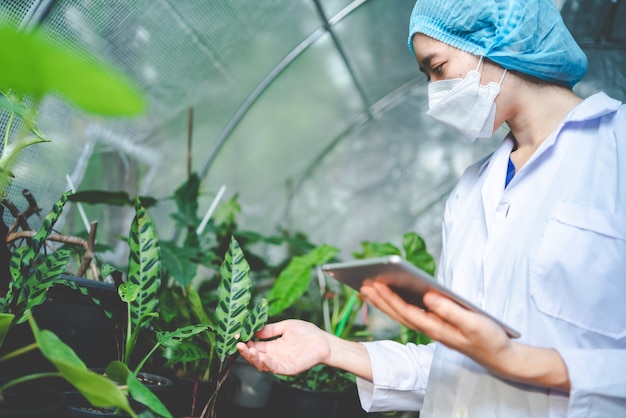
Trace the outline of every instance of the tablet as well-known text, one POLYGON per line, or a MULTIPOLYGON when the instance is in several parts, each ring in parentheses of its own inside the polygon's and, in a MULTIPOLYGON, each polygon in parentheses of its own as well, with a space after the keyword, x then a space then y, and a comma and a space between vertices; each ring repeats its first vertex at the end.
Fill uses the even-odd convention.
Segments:
POLYGON ((425 309, 421 297, 429 290, 434 290, 446 296, 468 310, 485 315, 500 325, 511 338, 518 338, 522 335, 514 329, 440 284, 430 275, 397 255, 336 263, 326 264, 321 267, 327 275, 359 291, 363 281, 367 279, 379 281, 387 285, 407 302, 425 309))

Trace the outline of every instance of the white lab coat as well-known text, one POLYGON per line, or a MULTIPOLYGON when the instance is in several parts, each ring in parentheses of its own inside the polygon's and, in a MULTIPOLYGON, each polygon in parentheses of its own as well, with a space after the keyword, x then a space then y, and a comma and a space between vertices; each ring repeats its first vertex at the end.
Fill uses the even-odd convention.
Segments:
POLYGON ((466 357, 439 344, 424 346, 404 346, 391 342, 365 343, 372 363, 374 383, 357 380, 362 406, 369 411, 394 410, 421 410, 420 417, 501 418, 556 417, 626 417, 626 106, 600 92, 588 98, 575 108, 518 172, 505 190, 504 183, 513 142, 508 136, 491 156, 467 169, 447 202, 443 226, 443 250, 437 278, 457 292, 521 332, 520 343, 555 348, 562 356, 568 369, 572 390, 568 393, 527 386, 498 378, 466 357))

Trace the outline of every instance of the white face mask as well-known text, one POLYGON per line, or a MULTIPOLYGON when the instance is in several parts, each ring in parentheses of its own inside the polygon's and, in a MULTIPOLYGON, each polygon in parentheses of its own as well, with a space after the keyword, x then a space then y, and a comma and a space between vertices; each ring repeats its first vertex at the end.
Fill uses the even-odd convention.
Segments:
POLYGON ((506 68, 499 83, 491 82, 485 86, 480 84, 481 75, 478 70, 484 57, 481 57, 476 70, 470 71, 464 79, 460 78, 433 82, 428 85, 429 110, 426 114, 434 119, 456 129, 470 142, 474 142, 478 137, 487 138, 493 135, 496 111, 495 98, 499 94, 501 85, 506 73, 506 68))

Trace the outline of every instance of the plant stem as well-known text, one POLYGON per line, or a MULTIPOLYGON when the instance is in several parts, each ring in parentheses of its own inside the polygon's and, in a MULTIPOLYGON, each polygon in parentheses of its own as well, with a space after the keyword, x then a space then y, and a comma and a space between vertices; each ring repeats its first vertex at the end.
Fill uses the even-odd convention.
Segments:
POLYGON ((7 149, 10 133, 15 114, 15 112, 11 112, 10 117, 5 130, 4 143, 3 150, 7 149))
POLYGON ((348 301, 343 313, 340 321, 334 334, 336 336, 341 336, 342 333, 352 313, 352 309, 358 298, 356 292, 353 292, 349 300, 348 301))
POLYGON ((19 384, 33 380, 41 378, 50 377, 62 377, 61 373, 57 372, 47 372, 45 373, 39 373, 23 376, 12 380, 1 386, 0 387, 0 391, 2 391, 19 384))
POLYGON ((159 343, 161 342, 157 342, 154 346, 146 355, 137 366, 133 372, 136 377, 140 371, 145 363, 161 344, 159 343))
POLYGON ((0 358, 0 363, 1 363, 12 358, 16 357, 29 351, 31 351, 37 348, 38 347, 37 343, 32 343, 19 349, 17 349, 1 357, 0 358))
POLYGON ((128 366, 128 362, 130 361, 130 356, 132 348, 131 346, 132 344, 131 340, 132 340, 131 329, 132 331, 131 313, 131 309, 130 302, 126 302, 127 306, 127 320, 126 341, 124 355, 122 362, 128 366))

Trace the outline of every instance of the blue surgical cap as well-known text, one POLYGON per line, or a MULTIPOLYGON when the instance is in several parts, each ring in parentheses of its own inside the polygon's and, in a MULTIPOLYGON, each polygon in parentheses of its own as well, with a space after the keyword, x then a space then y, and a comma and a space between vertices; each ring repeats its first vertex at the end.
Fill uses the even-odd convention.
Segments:
POLYGON ((505 68, 571 87, 581 80, 587 69, 587 58, 567 29, 557 8, 552 0, 417 0, 412 13, 409 26, 409 48, 413 54, 412 38, 417 33, 421 33, 457 48, 476 55, 484 56, 505 68))

